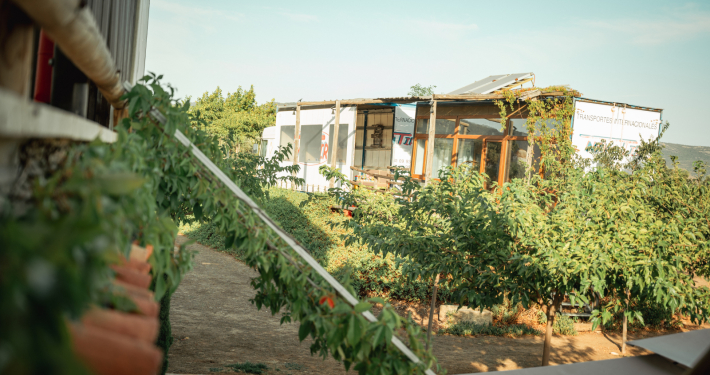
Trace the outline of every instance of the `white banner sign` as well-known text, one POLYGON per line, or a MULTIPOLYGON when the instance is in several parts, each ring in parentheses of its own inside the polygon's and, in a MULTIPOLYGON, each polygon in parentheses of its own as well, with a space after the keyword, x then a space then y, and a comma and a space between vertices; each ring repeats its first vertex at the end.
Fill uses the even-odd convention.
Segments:
POLYGON ((394 120, 394 125, 392 141, 392 166, 401 166, 410 169, 411 163, 413 138, 414 134, 416 111, 416 104, 400 104, 395 107, 394 120))
POLYGON ((630 151, 632 156, 641 143, 641 139, 647 141, 655 139, 659 133, 661 118, 661 112, 629 108, 619 105, 603 103, 594 103, 582 101, 575 101, 572 142, 582 157, 587 158, 593 157, 586 149, 606 139, 607 144, 612 143, 630 151))

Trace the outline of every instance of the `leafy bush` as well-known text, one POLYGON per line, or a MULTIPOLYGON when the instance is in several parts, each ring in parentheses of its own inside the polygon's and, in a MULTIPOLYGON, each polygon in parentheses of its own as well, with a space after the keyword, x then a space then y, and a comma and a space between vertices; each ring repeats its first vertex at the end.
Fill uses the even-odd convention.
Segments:
POLYGON ((251 374, 263 374, 269 367, 262 363, 252 363, 248 361, 242 363, 237 363, 224 366, 230 368, 237 372, 241 372, 251 374))
MULTIPOLYGON (((310 194, 273 187, 268 190, 268 198, 264 199, 262 207, 281 227, 294 237, 332 274, 337 277, 349 272, 353 282, 352 286, 360 296, 379 296, 408 301, 424 301, 429 295, 432 285, 419 280, 407 280, 394 255, 381 256, 375 254, 364 245, 347 245, 340 235, 352 232, 341 228, 340 224, 347 219, 343 215, 331 213, 330 207, 338 204, 334 198, 323 194, 310 194), (331 227, 331 223, 335 223, 336 227, 331 227)), ((224 236, 219 234, 219 229, 214 224, 192 222, 181 225, 180 232, 206 246, 222 251, 230 252, 240 259, 242 254, 232 249, 226 249, 224 236)), ((440 300, 446 300, 451 294, 448 288, 439 289, 440 300)))
POLYGON ((522 304, 519 303, 514 306, 511 301, 506 298, 503 304, 491 306, 491 310, 494 320, 507 324, 511 323, 517 319, 524 310, 522 304))
POLYGON ((561 335, 572 336, 576 336, 578 333, 574 326, 574 320, 566 315, 559 315, 555 317, 553 327, 553 332, 561 335))
MULTIPOLYGON (((655 329, 669 329, 676 328, 682 324, 679 320, 675 319, 672 310, 652 301, 645 301, 634 305, 634 309, 640 312, 643 320, 637 319, 629 324, 629 329, 638 329, 644 327, 655 329)), ((623 318, 623 310, 615 312, 607 322, 603 324, 603 329, 609 331, 617 331, 622 328, 623 318)))
MULTIPOLYGON (((553 325, 553 332, 561 335, 572 336, 576 336, 578 333, 574 326, 575 320, 566 315, 559 314, 555 317, 555 321, 553 325)), ((547 318, 546 314, 542 311, 538 311, 538 320, 540 324, 547 324, 547 318)))
POLYGON ((439 334, 448 334, 460 336, 482 335, 501 336, 507 336, 518 337, 524 335, 542 335, 540 331, 522 324, 496 326, 496 325, 487 324, 483 325, 470 322, 459 322, 451 326, 440 330, 439 329, 439 334))

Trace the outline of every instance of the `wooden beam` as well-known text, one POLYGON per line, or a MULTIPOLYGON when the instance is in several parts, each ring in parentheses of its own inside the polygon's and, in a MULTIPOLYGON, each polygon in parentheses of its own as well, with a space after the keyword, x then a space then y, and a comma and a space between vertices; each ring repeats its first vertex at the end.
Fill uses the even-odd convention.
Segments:
POLYGON ((431 105, 430 114, 428 134, 428 138, 426 150, 425 177, 425 182, 428 184, 432 177, 433 163, 433 155, 435 135, 437 101, 433 100, 431 105))
MULTIPOLYGON (((298 165, 298 160, 300 148, 300 121, 301 109, 300 105, 297 105, 296 110, 296 122, 294 134, 294 148, 293 161, 293 165, 298 165)), ((295 185, 296 184, 292 183, 292 190, 295 190, 295 185)), ((294 178, 296 173, 293 173, 294 178)), ((304 166, 305 168, 305 163, 304 166)))
POLYGON ((507 86, 495 91, 495 93, 502 93, 500 92, 511 90, 515 88, 515 87, 522 86, 523 84, 534 80, 534 77, 518 81, 508 86, 507 86))
MULTIPOLYGON (((410 103, 434 100, 439 101, 449 100, 456 101, 472 101, 495 100, 505 99, 504 95, 499 92, 494 94, 472 94, 460 95, 440 94, 424 97, 379 98, 365 99, 338 100, 343 105, 356 105, 373 104, 396 103, 410 103)), ((525 93, 520 97, 529 98, 536 96, 548 97, 553 96, 562 96, 565 94, 561 91, 542 93, 538 90, 534 90, 529 94, 525 93)), ((299 102, 297 106, 321 106, 334 105, 337 101, 332 100, 330 101, 321 101, 299 102)))
POLYGON ((33 25, 31 21, 13 2, 5 1, 2 5, 4 11, 0 16, 0 33, 3 37, 0 53, 0 87, 13 92, 24 98, 29 98, 32 72, 33 68, 32 63, 33 50, 35 47, 33 41, 33 25))
MULTIPOLYGON (((335 118, 333 136, 333 144, 329 145, 331 152, 331 168, 336 168, 336 164, 338 147, 339 128, 340 120, 340 101, 336 101, 335 108, 335 118)), ((333 188, 335 179, 331 177, 330 184, 330 188, 333 188)))

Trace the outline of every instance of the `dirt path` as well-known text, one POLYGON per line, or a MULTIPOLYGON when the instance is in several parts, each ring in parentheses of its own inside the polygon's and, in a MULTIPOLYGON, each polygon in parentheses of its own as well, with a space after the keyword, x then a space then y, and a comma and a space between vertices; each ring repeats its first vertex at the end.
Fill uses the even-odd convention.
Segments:
MULTIPOLYGON (((203 374, 218 373, 220 368, 225 372, 234 373, 224 365, 247 361, 266 364, 270 368, 265 374, 345 374, 343 366, 335 360, 310 356, 309 340, 299 343, 297 334, 298 324, 279 325, 280 315, 272 316, 270 312, 258 309, 248 301, 255 294, 248 281, 257 273, 230 256, 193 243, 190 248, 199 252, 195 259, 195 267, 185 278, 172 298, 171 314, 172 330, 175 341, 169 353, 169 372, 180 374, 203 374)), ((434 353, 442 366, 451 374, 515 369, 540 365, 543 339, 539 337, 510 338, 485 336, 470 338, 443 335, 434 338, 434 353)), ((611 352, 620 353, 620 336, 597 333, 584 333, 577 336, 553 338, 552 363, 557 364, 619 358, 611 352)), ((631 347, 631 355, 639 355, 641 351, 631 347)), ((179 236, 178 243, 187 242, 187 237, 179 236)), ((642 335, 630 335, 630 339, 640 338, 642 335)))

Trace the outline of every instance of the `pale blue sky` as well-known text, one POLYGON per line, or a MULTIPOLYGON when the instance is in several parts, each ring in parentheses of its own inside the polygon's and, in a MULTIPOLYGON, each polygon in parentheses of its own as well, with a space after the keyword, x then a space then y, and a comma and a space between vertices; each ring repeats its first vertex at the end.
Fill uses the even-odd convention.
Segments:
POLYGON ((164 79, 178 89, 178 96, 198 96, 219 86, 226 92, 254 85, 259 102, 268 101, 324 100, 405 95, 412 84, 437 85, 436 93, 446 93, 492 74, 535 72, 537 86, 567 84, 583 93, 585 97, 664 109, 663 119, 672 122, 664 141, 710 147, 710 2, 694 3, 650 1, 539 2, 525 1, 451 1, 435 3, 428 1, 295 2, 291 1, 217 1, 151 0, 146 69, 164 75, 164 79))

